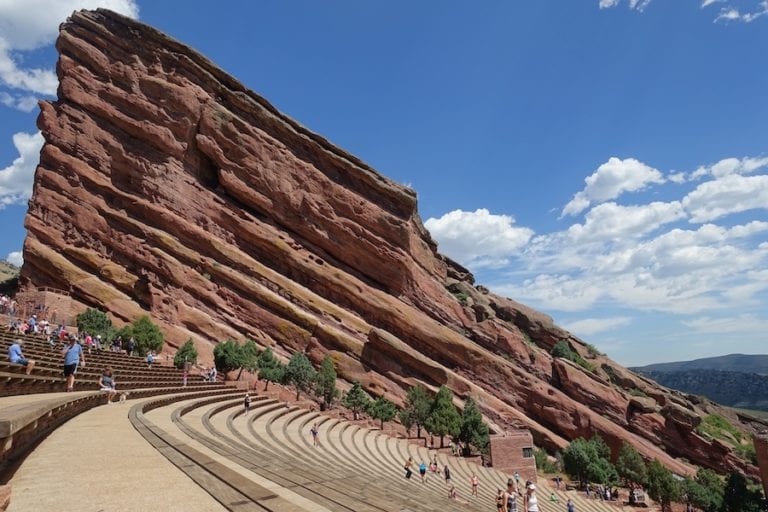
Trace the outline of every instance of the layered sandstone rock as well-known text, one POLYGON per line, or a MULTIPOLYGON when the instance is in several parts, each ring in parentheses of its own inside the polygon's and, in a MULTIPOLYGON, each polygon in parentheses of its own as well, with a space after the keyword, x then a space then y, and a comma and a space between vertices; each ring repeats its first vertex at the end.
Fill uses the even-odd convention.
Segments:
POLYGON ((658 458, 678 473, 690 473, 693 467, 674 458, 678 456, 722 470, 737 468, 754 473, 755 468, 716 447, 689 427, 707 411, 589 351, 582 342, 554 324, 548 316, 476 286, 470 273, 441 255, 419 220, 415 192, 382 176, 366 164, 281 113, 196 52, 149 27, 107 11, 77 12, 61 28, 58 101, 42 103, 38 124, 45 138, 26 225, 22 279, 25 288, 44 286, 68 290, 79 304, 105 309, 120 323, 148 312, 167 331, 171 350, 191 336, 204 358, 210 358, 212 343, 229 338, 250 338, 284 356, 303 350, 316 362, 330 352, 343 379, 360 381, 373 393, 401 402, 406 388, 420 382, 432 389, 447 384, 460 400, 474 395, 495 430, 529 426, 537 443, 555 450, 577 436, 602 435, 615 451, 627 440, 645 456, 658 458), (595 372, 550 357, 550 348, 563 339, 591 362, 595 372), (629 393, 642 394, 646 399, 632 400, 629 393))

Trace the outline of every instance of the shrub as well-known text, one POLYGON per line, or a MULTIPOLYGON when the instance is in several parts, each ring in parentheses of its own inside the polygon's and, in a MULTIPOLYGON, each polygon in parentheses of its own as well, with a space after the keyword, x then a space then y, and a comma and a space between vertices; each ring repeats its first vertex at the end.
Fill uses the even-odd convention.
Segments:
POLYGON ((455 296, 457 300, 463 304, 467 304, 469 297, 468 293, 462 292, 455 292, 453 295, 455 296))
POLYGON ((191 337, 177 350, 174 356, 174 366, 180 369, 184 368, 185 363, 195 364, 197 361, 198 353, 191 337))
POLYGON ((578 353, 573 350, 567 341, 561 340, 555 344, 551 350, 551 354, 553 357, 557 357, 569 360, 591 372, 594 370, 593 366, 588 362, 578 353))
POLYGON ((534 456, 536 464, 537 470, 542 472, 546 474, 552 474, 558 472, 558 468, 557 464, 551 461, 547 453, 544 449, 540 448, 536 448, 534 451, 534 456))
POLYGON ((595 435, 589 440, 578 438, 572 442, 563 452, 563 463, 565 471, 579 480, 583 484, 588 481, 608 485, 615 483, 619 478, 615 468, 610 462, 610 450, 600 436, 595 435))

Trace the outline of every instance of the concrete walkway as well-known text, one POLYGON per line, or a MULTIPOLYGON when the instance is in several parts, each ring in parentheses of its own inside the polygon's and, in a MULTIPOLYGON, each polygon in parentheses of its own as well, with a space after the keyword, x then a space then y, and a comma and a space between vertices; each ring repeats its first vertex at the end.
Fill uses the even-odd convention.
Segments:
POLYGON ((74 512, 145 512, 155 510, 171 512, 226 512, 224 508, 202 489, 168 461, 133 428, 127 417, 129 410, 137 401, 127 403, 99 406, 74 418, 57 429, 40 444, 27 458, 11 480, 12 494, 9 512, 47 511, 74 512))

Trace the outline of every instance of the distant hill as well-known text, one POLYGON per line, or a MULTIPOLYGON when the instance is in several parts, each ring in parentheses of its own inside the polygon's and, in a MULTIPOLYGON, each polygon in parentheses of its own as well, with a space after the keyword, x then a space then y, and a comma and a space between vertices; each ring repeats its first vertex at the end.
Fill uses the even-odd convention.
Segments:
POLYGON ((720 404, 743 409, 750 409, 768 411, 768 376, 742 372, 705 369, 696 369, 681 371, 651 371, 644 369, 636 369, 638 372, 664 386, 691 394, 704 396, 720 404))
POLYGON ((0 293, 7 294, 14 294, 18 286, 18 278, 20 270, 19 268, 4 260, 0 260, 0 293))
POLYGON ((676 372, 692 370, 718 370, 732 372, 760 374, 761 375, 768 375, 768 355, 729 354, 724 356, 705 358, 688 361, 661 363, 648 365, 641 367, 635 367, 630 369, 641 373, 652 372, 676 372))

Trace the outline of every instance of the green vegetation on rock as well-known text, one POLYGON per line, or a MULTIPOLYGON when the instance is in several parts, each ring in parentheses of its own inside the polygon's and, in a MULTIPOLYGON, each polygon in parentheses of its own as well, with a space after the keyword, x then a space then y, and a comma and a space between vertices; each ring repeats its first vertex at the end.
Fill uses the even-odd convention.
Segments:
POLYGON ((578 352, 574 351, 566 340, 560 340, 555 344, 551 350, 551 356, 556 357, 563 358, 575 363, 588 371, 592 372, 594 370, 593 366, 582 357, 578 352))

